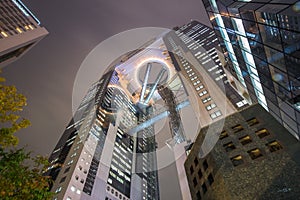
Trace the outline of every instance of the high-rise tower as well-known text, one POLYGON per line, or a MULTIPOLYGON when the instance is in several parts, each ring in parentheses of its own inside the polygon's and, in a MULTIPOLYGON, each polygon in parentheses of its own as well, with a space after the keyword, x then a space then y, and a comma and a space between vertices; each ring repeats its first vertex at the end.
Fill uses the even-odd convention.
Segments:
POLYGON ((1 17, 0 26, 0 68, 14 61, 19 58, 27 51, 44 37, 48 34, 47 30, 40 26, 40 22, 32 13, 22 2, 21 0, 4 0, 0 2, 0 19, 1 17))
POLYGON ((93 85, 83 100, 50 157, 51 166, 46 173, 54 178, 53 190, 57 199, 137 199, 159 199, 158 168, 161 166, 157 154, 159 144, 162 144, 173 151, 177 168, 182 195, 183 199, 190 199, 189 190, 183 163, 186 157, 185 148, 195 137, 195 133, 202 127, 220 119, 247 105, 234 89, 228 90, 231 86, 226 82, 226 76, 222 70, 220 61, 216 52, 217 45, 213 31, 197 22, 193 22, 181 28, 165 32, 142 47, 119 58, 110 65, 100 80, 93 85), (157 141, 158 130, 156 125, 163 122, 165 118, 163 134, 169 134, 169 138, 164 141, 157 141), (188 106, 192 107, 187 120, 182 118, 182 114, 188 106), (209 36, 215 40, 211 46, 207 40, 203 48, 201 40, 209 36), (194 120, 193 128, 185 126, 184 120, 189 121, 194 120), (196 45, 189 40, 184 40, 188 38, 196 39, 196 45), (225 91, 231 91, 230 95, 226 96, 225 91), (195 52, 196 46, 200 49, 195 52), (189 30, 194 31, 191 35, 189 30), (197 131, 192 132, 191 128, 197 131), (193 34, 198 36, 193 38, 193 34))
POLYGON ((205 6, 215 32, 221 44, 221 48, 226 57, 227 62, 225 67, 228 79, 232 86, 239 90, 249 103, 253 103, 257 102, 269 112, 292 134, 299 140, 300 126, 299 92, 300 62, 299 50, 300 30, 299 23, 300 18, 299 11, 299 1, 295 0, 287 1, 265 1, 203 0, 205 6))

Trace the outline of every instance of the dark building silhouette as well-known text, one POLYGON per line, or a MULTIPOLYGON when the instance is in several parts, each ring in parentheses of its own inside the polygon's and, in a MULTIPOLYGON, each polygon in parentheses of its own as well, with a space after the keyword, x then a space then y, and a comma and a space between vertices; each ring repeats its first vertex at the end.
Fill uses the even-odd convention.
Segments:
POLYGON ((254 199, 299 199, 300 191, 299 185, 300 181, 300 147, 298 141, 281 125, 267 112, 258 104, 249 107, 233 115, 226 117, 222 133, 213 131, 221 124, 216 122, 202 129, 192 147, 185 163, 185 167, 191 193, 192 199, 198 200, 203 199, 211 200, 254 199), (208 155, 203 155, 203 139, 208 133, 210 137, 220 137, 214 147, 208 155))

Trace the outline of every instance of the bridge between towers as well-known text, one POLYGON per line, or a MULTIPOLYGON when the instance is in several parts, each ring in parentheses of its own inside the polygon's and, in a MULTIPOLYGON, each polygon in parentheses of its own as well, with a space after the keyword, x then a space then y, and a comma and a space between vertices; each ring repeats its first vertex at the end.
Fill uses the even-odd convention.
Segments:
POLYGON ((170 128, 171 133, 174 140, 175 144, 183 143, 186 139, 184 135, 181 119, 180 115, 178 111, 183 108, 189 105, 188 95, 187 91, 179 74, 178 73, 170 79, 170 80, 163 84, 159 84, 166 70, 164 66, 158 74, 155 81, 146 97, 145 96, 146 89, 148 86, 148 80, 152 65, 151 63, 148 63, 144 76, 144 80, 142 86, 139 102, 137 103, 138 107, 142 109, 147 106, 155 91, 157 90, 159 94, 165 103, 165 107, 159 110, 155 110, 149 117, 146 121, 140 123, 133 127, 129 127, 126 132, 130 135, 133 135, 138 132, 152 125, 166 117, 170 118, 169 122, 170 128))

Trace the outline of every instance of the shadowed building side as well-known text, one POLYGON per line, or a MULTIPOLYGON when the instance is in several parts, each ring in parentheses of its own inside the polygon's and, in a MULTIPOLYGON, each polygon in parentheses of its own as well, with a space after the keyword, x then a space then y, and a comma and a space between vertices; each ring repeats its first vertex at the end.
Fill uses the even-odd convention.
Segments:
MULTIPOLYGON (((281 125, 266 111, 258 104, 256 104, 244 110, 225 118, 225 123, 218 142, 213 149, 207 156, 203 157, 201 146, 208 127, 203 128, 200 132, 198 137, 193 145, 186 161, 185 166, 192 198, 196 200, 203 199, 225 200, 236 199, 297 199, 300 194, 300 190, 299 186, 300 182, 300 158, 300 147, 297 140, 291 136, 285 128, 281 125)), ((214 123, 208 128, 214 128, 214 123)))

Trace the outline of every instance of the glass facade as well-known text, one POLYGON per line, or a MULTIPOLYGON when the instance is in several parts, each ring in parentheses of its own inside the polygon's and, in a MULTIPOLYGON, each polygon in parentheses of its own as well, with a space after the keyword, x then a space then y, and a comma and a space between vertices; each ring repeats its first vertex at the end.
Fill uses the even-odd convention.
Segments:
POLYGON ((121 85, 120 74, 114 65, 109 67, 101 79, 91 86, 87 94, 83 99, 74 116, 51 155, 49 159, 51 165, 45 174, 51 176, 54 180, 52 190, 55 194, 55 198, 60 199, 65 199, 66 197, 70 199, 116 199, 127 200, 132 199, 135 192, 132 188, 137 188, 143 199, 154 199, 159 200, 159 190, 156 155, 157 144, 155 139, 154 126, 150 126, 137 133, 139 137, 135 137, 128 134, 128 130, 132 127, 147 120, 152 112, 152 106, 147 106, 147 109, 142 112, 132 101, 128 94, 130 94, 126 88, 121 85), (132 180, 133 173, 139 177, 132 180))
POLYGON ((203 0, 207 12, 227 60, 226 68, 234 80, 238 81, 244 87, 239 89, 246 94, 249 93, 249 103, 253 103, 257 102, 261 105, 268 111, 286 128, 298 139, 300 130, 300 98, 299 94, 300 78, 300 16, 299 1, 280 1, 276 0, 270 1, 259 1, 207 0, 203 0))

